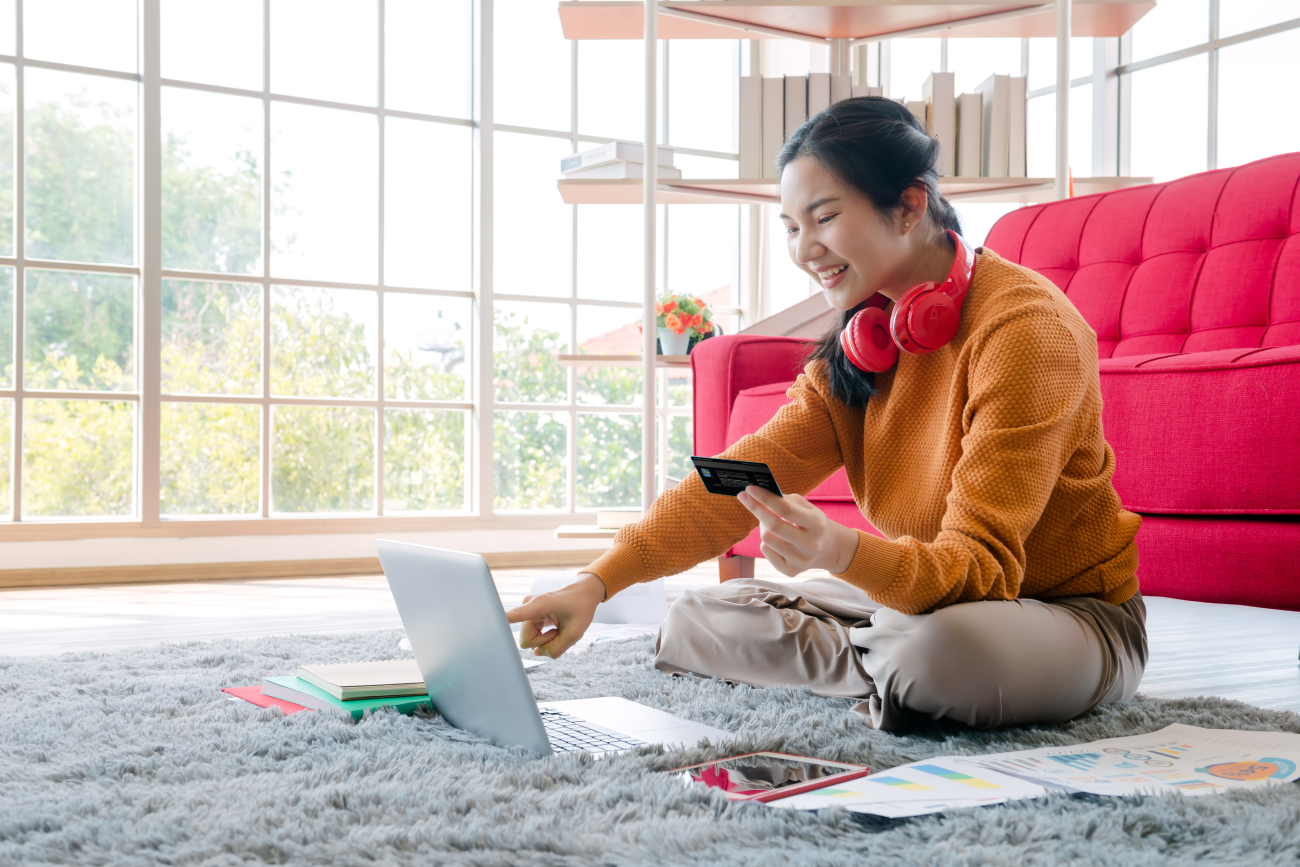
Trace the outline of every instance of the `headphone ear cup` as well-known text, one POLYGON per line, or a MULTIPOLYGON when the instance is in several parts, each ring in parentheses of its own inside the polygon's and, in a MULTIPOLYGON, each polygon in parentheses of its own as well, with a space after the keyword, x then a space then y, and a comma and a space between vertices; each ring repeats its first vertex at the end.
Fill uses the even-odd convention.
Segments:
POLYGON ((868 307, 854 315, 840 334, 841 345, 852 364, 865 372, 885 372, 897 363, 899 351, 889 333, 889 316, 880 308, 868 307))

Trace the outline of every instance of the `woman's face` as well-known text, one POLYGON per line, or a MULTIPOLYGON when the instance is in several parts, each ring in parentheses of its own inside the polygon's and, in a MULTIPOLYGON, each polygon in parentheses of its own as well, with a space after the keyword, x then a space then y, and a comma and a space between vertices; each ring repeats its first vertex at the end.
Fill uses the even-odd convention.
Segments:
MULTIPOLYGON (((922 233, 910 231, 920 224, 911 207, 901 209, 897 224, 883 217, 863 194, 839 180, 816 160, 805 156, 796 159, 784 167, 780 182, 782 212, 780 216, 786 229, 791 260, 822 286, 832 307, 847 311, 880 291, 897 301, 915 269, 916 250, 913 246, 922 233)), ((926 201, 921 193, 919 213, 924 214, 926 201)))

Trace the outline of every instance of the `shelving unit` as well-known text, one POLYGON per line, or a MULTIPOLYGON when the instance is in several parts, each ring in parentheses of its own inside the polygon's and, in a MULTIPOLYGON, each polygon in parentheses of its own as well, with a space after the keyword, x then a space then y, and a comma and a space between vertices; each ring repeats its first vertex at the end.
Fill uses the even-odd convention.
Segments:
MULTIPOLYGON (((581 355, 559 354, 556 359, 561 366, 574 367, 639 367, 643 365, 642 355, 581 355)), ((655 355, 654 367, 673 369, 690 368, 690 355, 655 355)))
MULTIPOLYGON (((657 34, 660 39, 809 38, 820 40, 846 39, 858 42, 913 35, 951 36, 970 37, 1049 37, 1057 35, 1054 4, 950 0, 936 3, 919 0, 771 0, 672 0, 659 3, 657 34)), ((642 39, 644 31, 644 6, 635 0, 569 0, 558 5, 566 39, 642 39)), ((1074 0, 1071 12, 1071 30, 1075 36, 1120 36, 1157 4, 1153 1, 1074 0)))
MULTIPOLYGON (((675 179, 658 181, 656 198, 657 204, 701 204, 727 202, 779 204, 778 182, 774 179, 675 179)), ((1055 178, 1017 178, 955 177, 939 179, 939 187, 944 196, 955 202, 1009 202, 1030 203, 1055 200, 1055 178)), ((641 204, 643 200, 643 182, 639 179, 579 179, 558 180, 559 192, 567 204, 641 204)), ((1152 183, 1152 177, 1097 177, 1074 179, 1075 195, 1085 195, 1152 183)))
MULTIPOLYGON (((557 5, 564 34, 569 39, 643 39, 644 79, 645 154, 658 147, 657 90, 657 39, 795 39, 827 47, 832 74, 848 74, 853 45, 885 39, 923 36, 955 38, 1055 36, 1057 41, 1056 178, 954 178, 942 180, 939 188, 954 201, 1037 202, 1067 197, 1071 36, 1120 37, 1157 4, 1152 0, 1061 0, 1023 3, 980 0, 659 0, 563 0, 557 5)), ((641 204, 643 211, 643 322, 654 321, 656 285, 656 204, 723 202, 771 203, 777 200, 774 180, 658 180, 655 160, 649 160, 641 180, 566 179, 559 181, 559 192, 571 204, 641 204)), ((643 366, 643 401, 646 420, 655 418, 655 334, 646 328, 641 357, 629 356, 643 366)), ((1099 192, 1150 182, 1150 178, 1075 178, 1075 193, 1099 192)), ((644 460, 642 510, 649 510, 655 491, 654 461, 644 460)), ((642 455, 656 454, 654 424, 643 424, 642 455)))

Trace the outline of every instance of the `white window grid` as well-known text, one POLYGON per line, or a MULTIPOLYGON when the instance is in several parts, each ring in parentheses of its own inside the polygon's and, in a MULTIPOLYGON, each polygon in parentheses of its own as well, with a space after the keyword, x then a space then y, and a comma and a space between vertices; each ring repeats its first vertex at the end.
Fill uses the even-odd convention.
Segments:
MULTIPOLYGON (((492 402, 493 411, 555 412, 567 414, 568 432, 566 462, 566 508, 547 510, 553 513, 596 512, 599 508, 577 506, 577 427, 579 414, 643 415, 642 404, 587 404, 578 402, 577 370, 571 367, 566 370, 567 402, 492 402)), ((494 301, 556 304, 568 306, 568 333, 564 338, 571 351, 576 351, 578 310, 584 306, 623 309, 641 314, 641 300, 617 301, 580 298, 578 292, 578 208, 598 208, 602 205, 569 205, 571 250, 569 292, 565 295, 531 295, 492 293, 494 301)), ((605 144, 619 139, 579 132, 578 95, 580 43, 570 39, 570 118, 567 131, 502 124, 493 124, 496 131, 568 140, 573 153, 585 143, 605 144)), ((657 489, 661 491, 680 480, 670 475, 669 432, 672 417, 692 417, 692 406, 669 406, 667 369, 657 371, 656 398, 657 489)), ((660 42, 660 115, 658 123, 660 145, 671 145, 669 123, 671 90, 668 84, 672 42, 660 42)), ((691 205, 660 205, 659 257, 660 293, 672 292, 669 264, 669 240, 668 226, 674 209, 691 205)), ((739 161, 739 154, 672 145, 676 153, 735 161, 739 161)), ((713 305, 714 314, 748 316, 748 309, 739 305, 713 305)), ((743 246, 739 243, 741 224, 737 218, 738 250, 734 275, 739 279, 743 246)), ((736 74, 740 75, 740 54, 738 50, 736 74)))

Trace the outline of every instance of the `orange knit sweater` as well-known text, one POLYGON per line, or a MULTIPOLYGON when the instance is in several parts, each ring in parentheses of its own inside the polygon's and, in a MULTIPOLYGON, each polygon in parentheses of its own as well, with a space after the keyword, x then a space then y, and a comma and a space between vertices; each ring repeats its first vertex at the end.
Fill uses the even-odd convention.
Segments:
MULTIPOLYGON (((783 491, 807 494, 843 465, 859 509, 888 540, 859 531, 858 547, 849 569, 838 577, 864 590, 873 600, 903 613, 918 613, 968 601, 1091 596, 1119 605, 1138 591, 1135 537, 1142 518, 1123 509, 1111 483, 1116 457, 1103 436, 1096 335, 1065 295, 1044 277, 984 249, 963 306, 960 330, 949 344, 925 356, 902 355, 896 367, 875 377, 879 392, 864 409, 852 409, 831 394, 823 363, 810 363, 788 392, 792 399, 762 429, 735 442, 721 457, 768 463, 783 491)), ((610 596, 629 585, 682 571, 725 552, 758 526, 755 517, 735 499, 709 494, 695 473, 657 499, 646 518, 619 531, 610 550, 585 569, 601 578, 610 596)))

